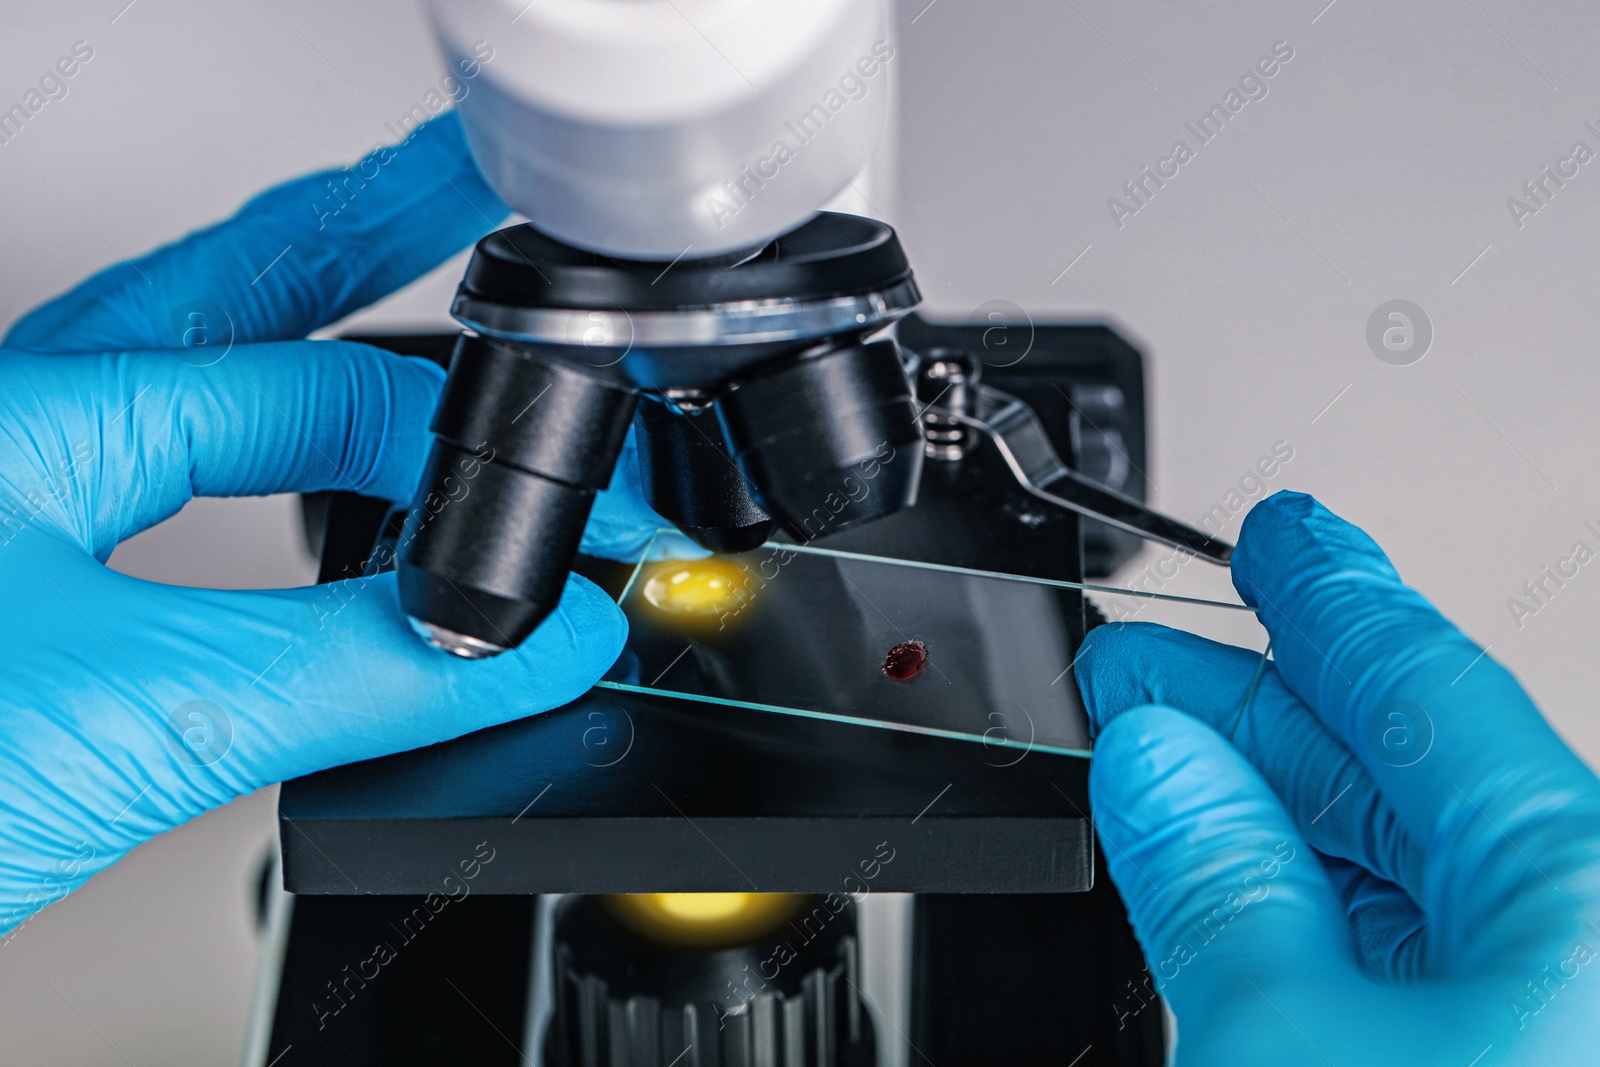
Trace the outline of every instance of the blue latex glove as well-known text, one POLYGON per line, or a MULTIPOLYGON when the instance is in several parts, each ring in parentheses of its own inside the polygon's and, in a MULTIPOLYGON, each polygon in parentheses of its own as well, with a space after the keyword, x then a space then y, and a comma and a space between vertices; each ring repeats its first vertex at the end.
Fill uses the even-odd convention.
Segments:
MULTIPOLYGON (((1098 628, 1079 662, 1080 683, 1098 735, 1091 773, 1091 795, 1110 873, 1126 902, 1157 988, 1176 1013, 1179 1064, 1473 1065, 1593 1063, 1600 1006, 1600 782, 1551 730, 1512 676, 1410 589, 1371 539, 1304 495, 1279 493, 1249 514, 1233 562, 1234 584, 1272 636, 1274 657, 1242 718, 1240 696, 1249 689, 1260 655, 1145 623, 1098 628)), ((1121 1019, 1154 1007, 1146 989, 1121 998, 1115 1009, 1121 1019)))
MULTIPOLYGON (((586 690, 614 661, 625 637, 626 621, 604 592, 571 576, 558 611, 516 652, 471 664, 424 647, 403 620, 392 575, 282 592, 227 592, 171 587, 128 578, 102 566, 118 542, 174 514, 191 498, 341 489, 400 501, 412 498, 430 439, 427 427, 444 375, 433 365, 353 343, 297 340, 418 277, 491 229, 508 213, 475 169, 453 114, 348 170, 310 176, 263 193, 232 219, 144 257, 106 270, 17 322, 0 349, 0 648, 0 933, 77 886, 144 840, 262 786, 339 764, 422 746, 563 704, 586 690)), ((638 550, 661 521, 642 501, 627 456, 586 531, 584 550, 620 558, 638 550)))

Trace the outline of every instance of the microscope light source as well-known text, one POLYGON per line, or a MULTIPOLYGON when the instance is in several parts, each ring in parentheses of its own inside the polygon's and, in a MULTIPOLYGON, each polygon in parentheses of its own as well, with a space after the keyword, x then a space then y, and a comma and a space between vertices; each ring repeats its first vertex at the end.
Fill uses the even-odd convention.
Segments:
POLYGON ((807 894, 728 892, 724 893, 675 893, 619 894, 603 897, 604 910, 625 928, 648 939, 680 947, 710 948, 731 946, 755 940, 774 931, 800 912, 811 898, 807 894))

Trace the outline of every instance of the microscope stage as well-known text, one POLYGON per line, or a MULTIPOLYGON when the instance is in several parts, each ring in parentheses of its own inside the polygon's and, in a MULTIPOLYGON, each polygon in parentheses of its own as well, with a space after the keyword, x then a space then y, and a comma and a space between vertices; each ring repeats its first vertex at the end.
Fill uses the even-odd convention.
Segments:
POLYGON ((1014 754, 966 741, 785 716, 656 695, 596 689, 568 706, 427 749, 334 769, 284 784, 280 799, 285 885, 293 892, 324 894, 448 894, 447 880, 486 843, 494 852, 473 883, 475 893, 741 892, 745 891, 1003 893, 1084 891, 1093 881, 1091 832, 1086 815, 1087 760, 1037 751, 1007 766, 1014 754))

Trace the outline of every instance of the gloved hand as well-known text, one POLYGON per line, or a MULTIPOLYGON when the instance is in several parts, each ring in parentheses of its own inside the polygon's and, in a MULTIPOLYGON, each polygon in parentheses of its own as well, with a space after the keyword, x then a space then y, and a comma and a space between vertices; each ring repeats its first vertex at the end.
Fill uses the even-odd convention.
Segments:
MULTIPOLYGON (((1157 988, 1176 1014, 1178 1064, 1489 1067, 1493 1065, 1593 1062, 1600 1007, 1600 782, 1551 730, 1512 676, 1402 582, 1374 541, 1306 496, 1280 492, 1248 515, 1233 562, 1234 585, 1271 634, 1274 659, 1240 715, 1261 656, 1154 625, 1107 625, 1092 633, 1078 676, 1098 736, 1091 772, 1091 796, 1109 871, 1125 900, 1157 988)), ((1119 1018, 1156 1007, 1136 991, 1117 1004, 1119 1018)))
MULTIPOLYGON (((599 679, 623 645, 626 621, 605 593, 571 576, 559 609, 517 652, 473 664, 431 650, 410 631, 399 609, 393 575, 277 592, 226 592, 165 586, 125 577, 102 566, 118 542, 176 513, 190 498, 340 489, 409 502, 430 442, 427 426, 444 376, 436 367, 355 343, 297 340, 407 283, 483 235, 508 213, 476 170, 453 113, 354 167, 289 182, 250 201, 233 219, 94 277, 18 321, 0 349, 0 666, 0 933, 72 889, 144 840, 266 784, 348 762, 421 746, 566 703, 599 679)), ((660 523, 628 478, 635 464, 626 456, 586 531, 584 550, 620 558, 638 550, 660 523)))

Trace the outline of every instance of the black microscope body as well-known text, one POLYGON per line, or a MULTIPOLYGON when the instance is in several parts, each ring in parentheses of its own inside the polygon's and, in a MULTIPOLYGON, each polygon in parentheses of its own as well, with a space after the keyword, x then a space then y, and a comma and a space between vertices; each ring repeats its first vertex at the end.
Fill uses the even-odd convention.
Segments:
MULTIPOLYGON (((415 752, 343 767, 284 784, 280 804, 283 893, 271 908, 277 953, 257 1027, 259 1062, 545 1064, 551 1067, 863 1067, 877 1063, 1159 1065, 1164 1047, 1161 1007, 1115 891, 1100 870, 1087 793, 1087 759, 1037 751, 992 760, 972 741, 780 715, 660 693, 597 688, 566 707, 415 752), (613 894, 793 893, 794 909, 779 932, 700 947, 666 943, 613 920, 613 894), (867 972, 883 976, 904 1000, 897 1012, 869 997, 867 972)), ((426 476, 404 524, 389 502, 332 493, 307 504, 325 581, 367 573, 397 558, 401 606, 426 641, 471 659, 513 648, 554 610, 570 568, 618 593, 631 568, 578 554, 584 523, 635 430, 639 479, 653 508, 697 543, 719 553, 742 553, 772 541, 1071 584, 1108 574, 1137 548, 1137 536, 1060 509, 1041 508, 1000 452, 962 420, 982 381, 1027 406, 1065 464, 1135 508, 1144 495, 1144 399, 1140 354, 1105 326, 1034 323, 1016 311, 954 324, 911 315, 920 296, 893 230, 879 222, 826 213, 759 251, 714 262, 624 263, 568 248, 523 225, 481 241, 453 307, 464 335, 361 339, 450 365, 426 476)), ((1098 620, 1079 589, 1057 587, 1041 602, 1072 645, 1098 620)))

